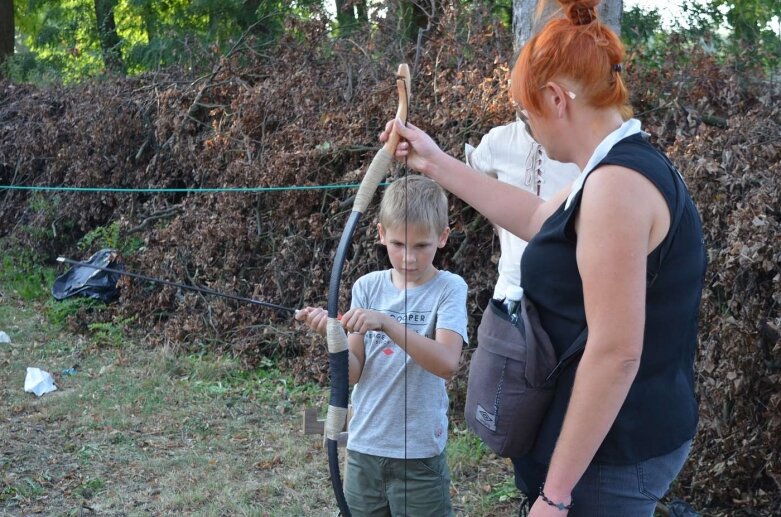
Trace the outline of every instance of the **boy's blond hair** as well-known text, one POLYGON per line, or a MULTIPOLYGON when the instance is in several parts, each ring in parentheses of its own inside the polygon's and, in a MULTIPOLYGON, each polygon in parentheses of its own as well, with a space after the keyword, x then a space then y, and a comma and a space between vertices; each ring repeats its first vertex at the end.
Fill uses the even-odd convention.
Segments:
POLYGON ((400 228, 406 225, 424 225, 431 229, 439 236, 448 226, 448 201, 445 192, 437 183, 430 179, 419 175, 408 175, 394 181, 387 189, 384 194, 380 205, 379 222, 386 228, 400 228))

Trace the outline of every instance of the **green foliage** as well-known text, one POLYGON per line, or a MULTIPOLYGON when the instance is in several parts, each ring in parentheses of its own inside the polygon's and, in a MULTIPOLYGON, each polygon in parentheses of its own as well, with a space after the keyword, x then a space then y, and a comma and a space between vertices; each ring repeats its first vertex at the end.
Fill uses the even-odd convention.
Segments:
POLYGON ((56 63, 29 50, 25 50, 16 53, 8 58, 2 66, 2 72, 8 77, 17 82, 31 82, 42 85, 51 85, 60 81, 61 77, 56 63))
POLYGON ((710 13, 716 23, 729 25, 731 32, 728 39, 728 52, 737 58, 735 62, 738 68, 750 67, 754 65, 760 65, 767 69, 777 68, 781 62, 781 34, 777 31, 781 30, 781 0, 712 0, 710 7, 710 13), (775 28, 771 26, 772 22, 776 24, 775 28))
MULTIPOLYGON (((16 81, 44 83, 77 81, 102 74, 107 70, 122 71, 133 74, 174 65, 197 71, 207 70, 245 34, 249 37, 244 42, 258 50, 265 48, 282 34, 285 19, 290 16, 304 19, 324 15, 324 0, 301 0, 294 2, 279 0, 89 0, 29 0, 15 3, 15 17, 20 44, 17 52, 4 66, 9 77, 16 81), (107 52, 102 49, 96 9, 97 4, 113 6, 112 14, 116 25, 116 44, 107 52), (110 55, 121 61, 121 67, 112 64, 110 55)), ((737 67, 759 66, 769 70, 777 68, 781 59, 781 42, 778 17, 781 12, 781 0, 710 0, 705 3, 687 2, 682 5, 685 20, 672 31, 686 33, 686 39, 708 47, 724 58, 734 56, 737 67)), ((654 48, 668 44, 669 30, 662 29, 660 13, 655 10, 646 11, 636 6, 624 12, 622 21, 623 37, 628 45, 654 48)), ((334 27, 337 35, 348 36, 369 23, 369 11, 379 8, 363 0, 352 2, 337 0, 337 5, 345 8, 337 11, 334 27)), ((385 7, 385 12, 393 11, 400 19, 403 33, 414 41, 419 27, 427 22, 425 12, 415 7, 414 3, 404 1, 392 8, 385 7)), ((465 0, 460 3, 462 12, 484 10, 507 28, 512 25, 512 0, 493 0, 480 4, 465 0)))
POLYGON ((46 305, 46 314, 50 323, 55 326, 61 327, 67 322, 68 318, 78 313, 83 310, 87 311, 102 310, 106 305, 102 302, 91 298, 83 297, 71 297, 60 301, 54 300, 50 300, 46 305))
POLYGON ((644 9, 634 5, 632 8, 624 11, 621 21, 621 36, 623 41, 628 48, 633 48, 639 45, 651 45, 663 32, 661 15, 657 9, 644 9))
POLYGON ((54 240, 55 236, 55 227, 52 222, 56 220, 60 201, 59 196, 51 196, 41 193, 34 193, 27 199, 27 206, 32 217, 25 219, 25 224, 19 225, 20 234, 27 235, 32 242, 50 242, 54 240))
POLYGON ((77 456, 81 463, 86 464, 90 464, 93 459, 100 456, 100 450, 97 444, 91 443, 87 443, 82 445, 77 452, 77 456))
POLYGON ((42 215, 50 216, 55 214, 60 203, 60 198, 57 196, 53 197, 49 197, 39 192, 35 192, 30 197, 28 204, 29 207, 32 211, 42 215))
POLYGON ((40 257, 36 256, 31 252, 15 252, 6 254, 0 263, 0 284, 6 289, 15 294, 24 301, 33 301, 45 299, 49 296, 49 290, 56 275, 55 269, 44 265, 40 261, 40 257))
POLYGON ((493 486, 488 498, 489 502, 497 502, 504 503, 513 499, 519 499, 521 495, 514 482, 514 478, 508 477, 501 483, 499 485, 493 486))
POLYGON ((298 405, 311 401, 322 393, 322 388, 312 383, 298 383, 291 377, 282 373, 273 361, 267 359, 261 363, 260 367, 253 370, 242 369, 237 360, 224 356, 215 356, 211 354, 195 354, 187 357, 183 363, 180 359, 177 366, 192 384, 195 391, 215 397, 231 397, 252 398, 262 403, 272 403, 280 405, 280 409, 291 410, 298 405))
POLYGON ((81 485, 78 489, 79 494, 86 499, 90 499, 96 495, 97 493, 102 491, 105 486, 105 482, 99 478, 94 478, 88 480, 81 485))
POLYGON ((622 18, 622 39, 642 67, 670 70, 669 66, 680 67, 688 66, 689 50, 695 49, 711 55, 717 62, 730 64, 738 72, 752 71, 757 73, 756 78, 773 75, 781 62, 781 38, 778 33, 779 27, 774 29, 770 24, 773 19, 773 13, 780 13, 781 0, 752 0, 748 3, 723 0, 713 0, 708 3, 686 3, 682 5, 683 16, 673 27, 664 28, 659 10, 641 8, 636 6, 624 12, 622 18), (681 49, 678 55, 679 62, 669 63, 669 47, 681 49))
POLYGON ((513 4, 512 0, 489 0, 488 5, 493 16, 495 16, 500 23, 510 31, 512 27, 513 9, 513 4))
POLYGON ((87 251, 94 247, 102 248, 109 248, 117 250, 122 254, 126 255, 136 251, 142 247, 143 242, 140 238, 133 236, 127 237, 121 232, 120 223, 115 221, 107 226, 93 229, 82 237, 77 244, 78 249, 82 251, 87 251))
POLYGON ((88 251, 96 242, 101 248, 108 247, 117 250, 120 238, 120 230, 118 222, 115 222, 106 227, 98 227, 93 229, 83 236, 77 244, 78 249, 82 251, 88 251))
POLYGON ((102 62, 99 43, 97 35, 93 0, 30 0, 26 2, 15 2, 16 30, 22 46, 22 58, 13 58, 9 64, 9 73, 14 74, 31 74, 22 76, 10 75, 17 80, 30 80, 38 78, 48 82, 52 80, 72 80, 97 74, 101 70, 102 62), (29 54, 35 55, 36 64, 31 61, 29 54))
POLYGON ((38 482, 29 477, 25 477, 15 484, 14 485, 6 484, 2 491, 0 491, 0 501, 19 499, 25 499, 41 496, 44 492, 42 485, 38 482))
POLYGON ((194 70, 207 69, 245 33, 250 37, 246 44, 262 49, 282 33, 285 17, 292 15, 302 18, 313 16, 322 6, 321 0, 303 0, 296 2, 272 0, 114 0, 100 3, 111 6, 118 42, 107 55, 101 48, 101 34, 98 28, 95 0, 30 0, 15 3, 15 17, 21 48, 7 64, 8 75, 15 81, 49 83, 56 81, 72 82, 99 75, 107 70, 124 71, 132 74, 174 65, 194 70), (116 56, 122 66, 118 68, 107 62, 109 55, 116 56))
POLYGON ((453 425, 448 442, 447 450, 448 462, 453 469, 457 469, 459 465, 464 464, 479 463, 487 457, 491 452, 482 440, 475 434, 467 428, 461 429, 453 425))
POLYGON ((93 332, 92 340, 97 344, 100 345, 115 347, 121 347, 125 339, 125 328, 136 319, 134 316, 126 318, 115 318, 115 320, 110 322, 97 322, 89 324, 87 329, 93 332))

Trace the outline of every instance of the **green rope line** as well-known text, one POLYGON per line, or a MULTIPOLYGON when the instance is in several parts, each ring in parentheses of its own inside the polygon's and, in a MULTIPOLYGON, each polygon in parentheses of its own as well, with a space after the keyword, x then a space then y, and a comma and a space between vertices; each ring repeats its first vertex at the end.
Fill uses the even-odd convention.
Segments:
MULTIPOLYGON (((198 188, 124 188, 102 187, 68 187, 34 186, 0 185, 0 190, 56 191, 79 192, 103 192, 126 193, 207 193, 230 192, 262 192, 285 191, 309 190, 346 189, 360 187, 360 184, 339 184, 299 186, 255 187, 198 188)), ((390 183, 381 183, 380 186, 386 186, 390 183)))

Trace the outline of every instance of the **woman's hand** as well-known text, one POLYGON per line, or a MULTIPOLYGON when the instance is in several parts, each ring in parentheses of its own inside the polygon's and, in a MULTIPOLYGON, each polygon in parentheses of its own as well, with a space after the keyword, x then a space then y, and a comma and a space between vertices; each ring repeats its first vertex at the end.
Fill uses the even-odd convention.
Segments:
POLYGON ((389 316, 372 310, 360 308, 356 308, 349 311, 342 316, 341 323, 344 328, 349 332, 353 333, 364 334, 369 331, 383 331, 388 322, 389 316))
POLYGON ((398 118, 387 122, 385 129, 379 136, 381 142, 386 142, 394 129, 398 133, 401 139, 395 151, 396 159, 402 161, 406 159, 406 165, 428 176, 438 162, 447 157, 428 134, 408 122, 405 127, 398 118))
POLYGON ((294 314, 294 318, 305 323, 313 330, 314 330, 324 337, 326 335, 327 327, 328 314, 326 310, 318 307, 306 307, 299 310, 294 314))

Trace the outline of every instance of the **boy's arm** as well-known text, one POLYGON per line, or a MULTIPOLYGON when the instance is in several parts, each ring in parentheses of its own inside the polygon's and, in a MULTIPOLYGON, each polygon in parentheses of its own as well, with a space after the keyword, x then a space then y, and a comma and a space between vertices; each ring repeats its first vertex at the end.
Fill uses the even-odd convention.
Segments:
POLYGON ((365 354, 364 335, 355 333, 351 333, 347 336, 349 355, 349 383, 352 385, 358 382, 362 373, 363 366, 365 363, 365 354))
MULTIPOLYGON (((364 347, 363 336, 355 334, 350 334, 347 336, 348 346, 349 383, 353 384, 357 383, 360 377, 365 359, 365 351, 364 347)), ((299 310, 294 314, 294 318, 299 321, 303 322, 319 334, 325 338, 326 332, 328 316, 326 310, 318 307, 306 307, 299 310)))
POLYGON ((389 317, 389 324, 382 329, 392 340, 404 348, 405 338, 406 336, 406 352, 422 367, 431 373, 446 380, 450 380, 457 371, 463 346, 463 337, 456 332, 446 329, 436 329, 435 339, 428 338, 408 329, 394 318, 389 317))
POLYGON ((456 332, 446 329, 437 329, 434 339, 423 336, 411 330, 391 316, 367 309, 356 308, 345 313, 341 320, 342 324, 348 331, 356 333, 361 337, 370 330, 381 331, 402 348, 406 347, 406 352, 422 367, 433 374, 448 380, 454 375, 458 367, 464 338, 456 332))

